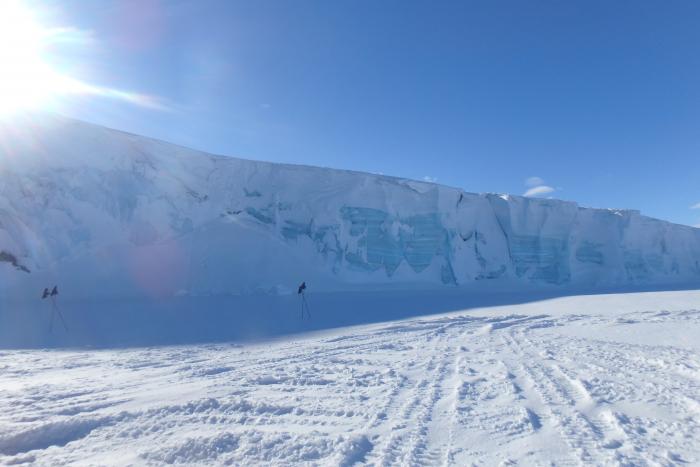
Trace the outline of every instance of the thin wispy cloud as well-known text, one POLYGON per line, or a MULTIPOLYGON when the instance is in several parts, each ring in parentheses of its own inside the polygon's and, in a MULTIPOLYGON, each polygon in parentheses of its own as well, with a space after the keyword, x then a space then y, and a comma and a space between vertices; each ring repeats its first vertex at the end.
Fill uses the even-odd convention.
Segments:
POLYGON ((546 185, 544 180, 541 177, 533 176, 527 178, 524 183, 528 189, 524 192, 522 196, 529 197, 535 197, 545 195, 557 191, 557 189, 553 187, 546 185))
POLYGON ((74 43, 82 46, 91 45, 97 45, 94 31, 86 29, 81 29, 73 27, 55 27, 51 28, 48 28, 43 31, 42 41, 53 44, 62 43, 74 43))
POLYGON ((135 105, 153 110, 166 111, 171 111, 172 107, 165 102, 165 100, 159 97, 150 95, 126 91, 107 87, 99 86, 83 82, 75 81, 75 88, 79 93, 87 95, 92 95, 111 99, 120 100, 135 105))
POLYGON ((528 187, 534 187, 542 185, 544 185, 544 181, 542 178, 535 176, 531 177, 530 177, 525 180, 525 185, 528 187))
POLYGON ((556 191, 555 188, 545 185, 539 185, 541 186, 536 186, 529 189, 522 195, 528 197, 534 197, 539 196, 550 193, 556 191))
POLYGON ((423 177, 423 179, 424 181, 432 183, 436 183, 438 179, 435 177, 427 176, 427 175, 423 177))
MULTIPOLYGON (((167 103, 165 99, 157 96, 125 90, 83 81, 61 73, 55 70, 51 70, 56 87, 55 93, 67 95, 74 94, 106 98, 125 102, 134 105, 158 111, 172 111, 172 106, 167 103)), ((47 30, 46 38, 51 43, 70 43, 84 48, 101 46, 99 42, 92 31, 79 29, 72 27, 61 27, 47 30)))

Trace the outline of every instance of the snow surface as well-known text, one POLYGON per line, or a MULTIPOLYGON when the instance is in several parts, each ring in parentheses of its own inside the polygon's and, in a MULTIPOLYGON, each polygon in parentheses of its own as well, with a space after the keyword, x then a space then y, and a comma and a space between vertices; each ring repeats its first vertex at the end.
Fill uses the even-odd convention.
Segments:
POLYGON ((348 171, 269 163, 217 156, 57 116, 37 114, 0 121, 0 304, 33 303, 44 287, 58 284, 64 298, 120 298, 227 295, 282 295, 294 292, 302 279, 315 291, 332 291, 392 285, 407 287, 452 286, 485 282, 561 285, 698 284, 700 280, 700 230, 649 218, 634 211, 583 208, 572 202, 488 194, 475 194, 436 184, 348 171))
POLYGON ((496 306, 347 328, 251 344, 219 344, 102 350, 10 350, 0 352, 0 460, 1 464, 76 465, 418 465, 700 465, 700 290, 645 293, 572 296, 527 303, 496 306))

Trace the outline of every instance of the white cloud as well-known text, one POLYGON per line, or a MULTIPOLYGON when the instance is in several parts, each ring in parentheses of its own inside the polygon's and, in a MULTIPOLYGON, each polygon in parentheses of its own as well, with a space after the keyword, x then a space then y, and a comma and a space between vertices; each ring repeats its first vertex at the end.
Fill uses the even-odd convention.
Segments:
POLYGON ((528 187, 534 187, 544 185, 544 181, 541 177, 534 176, 527 178, 525 181, 525 185, 528 187))
POLYGON ((690 209, 700 209, 700 202, 699 202, 695 204, 690 207, 690 209))
POLYGON ((423 180, 430 183, 436 183, 438 179, 435 177, 427 176, 427 175, 423 177, 423 180))
POLYGON ((530 188, 522 196, 529 197, 535 197, 541 195, 547 194, 556 191, 555 188, 545 185, 541 185, 530 188))
POLYGON ((83 82, 64 76, 60 80, 63 86, 61 90, 64 94, 76 94, 89 95, 124 101, 135 105, 154 110, 169 111, 172 109, 165 100, 155 96, 130 92, 112 88, 99 86, 83 82))
POLYGON ((524 185, 528 188, 522 196, 529 197, 535 197, 548 194, 557 191, 562 190, 559 187, 555 188, 545 184, 545 180, 540 177, 536 176, 532 176, 525 179, 524 185))

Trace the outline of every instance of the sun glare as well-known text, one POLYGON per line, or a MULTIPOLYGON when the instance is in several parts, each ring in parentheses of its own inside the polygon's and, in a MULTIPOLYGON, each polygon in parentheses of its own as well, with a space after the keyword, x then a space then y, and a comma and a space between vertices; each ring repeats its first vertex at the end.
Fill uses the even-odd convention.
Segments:
POLYGON ((38 11, 25 1, 19 0, 0 0, 0 115, 11 113, 18 110, 39 109, 48 107, 59 102, 66 103, 62 98, 76 95, 91 96, 120 101, 156 110, 169 110, 169 107, 156 97, 90 83, 73 78, 52 67, 45 57, 48 50, 56 51, 51 46, 59 43, 66 37, 76 33, 71 27, 47 27, 38 20, 38 11))
POLYGON ((56 73, 42 60, 42 47, 48 32, 37 23, 30 10, 18 1, 6 0, 0 3, 0 112, 5 113, 20 109, 38 107, 44 101, 50 97, 56 84, 56 73))

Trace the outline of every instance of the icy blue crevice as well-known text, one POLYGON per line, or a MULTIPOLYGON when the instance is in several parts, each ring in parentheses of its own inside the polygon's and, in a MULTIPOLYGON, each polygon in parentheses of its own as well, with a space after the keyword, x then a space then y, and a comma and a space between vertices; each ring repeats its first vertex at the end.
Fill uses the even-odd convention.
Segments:
POLYGON ((584 263, 591 263, 599 265, 604 265, 604 256, 600 249, 604 246, 601 244, 588 241, 583 241, 580 246, 576 249, 575 256, 578 261, 584 263))
POLYGON ((53 187, 47 184, 48 192, 54 193, 51 199, 71 198, 89 204, 97 209, 106 211, 112 218, 123 223, 129 223, 134 220, 134 214, 139 205, 139 197, 154 198, 155 187, 151 181, 140 174, 122 170, 112 170, 106 171, 90 169, 78 169, 77 173, 68 173, 63 170, 57 171, 63 184, 53 187), (86 180, 83 184, 73 184, 80 179, 86 180))
MULTIPOLYGON (((487 245, 487 236, 476 230, 474 232, 474 251, 476 259, 482 271, 476 277, 477 280, 488 279, 495 279, 499 278, 505 274, 507 270, 506 264, 501 264, 498 268, 489 270, 489 263, 485 257, 481 253, 478 245, 487 245)), ((495 266, 491 266, 492 269, 495 266)))
MULTIPOLYGON (((630 279, 637 280, 649 279, 653 272, 660 273, 664 273, 664 258, 661 254, 655 253, 649 253, 645 254, 639 249, 624 249, 623 254, 625 271, 630 279)), ((678 264, 674 262, 671 267, 672 272, 678 271, 678 264)))
POLYGON ((496 279, 504 275, 507 269, 505 265, 501 265, 497 270, 491 271, 486 272, 478 274, 475 278, 475 280, 496 279))
POLYGON ((338 226, 319 226, 310 234, 317 247, 317 249, 326 259, 330 255, 334 255, 333 268, 334 272, 338 271, 342 263, 343 254, 344 254, 341 244, 338 238, 338 226))
POLYGON ((284 225, 281 230, 283 236, 288 240, 296 240, 300 236, 306 236, 311 238, 312 234, 311 229, 311 223, 302 223, 294 221, 285 220, 284 225))
POLYGON ((481 236, 477 230, 474 230, 473 234, 474 240, 474 251, 475 257, 481 269, 484 270, 487 266, 487 262, 479 250, 479 246, 480 242, 486 243, 483 234, 481 236))
POLYGON ((506 201, 497 195, 486 195, 486 199, 488 200, 488 204, 491 208, 493 215, 504 239, 507 250, 507 260, 513 265, 513 255, 509 238, 508 233, 511 229, 509 214, 510 207, 506 201))
POLYGON ((664 268, 664 261, 662 255, 655 253, 649 253, 645 255, 644 259, 648 267, 657 272, 662 272, 664 268))
POLYGON ((437 255, 445 259, 441 272, 441 281, 447 284, 455 284, 456 280, 450 260, 450 247, 449 236, 437 213, 414 215, 404 219, 391 219, 388 213, 377 209, 356 207, 344 207, 340 209, 341 218, 348 224, 348 231, 352 237, 359 237, 357 243, 358 251, 345 251, 345 257, 349 264, 360 270, 373 271, 383 268, 390 277, 404 260, 416 272, 421 272, 428 267, 437 255), (398 235, 392 233, 390 229, 393 223, 398 223, 398 235))
POLYGON ((259 221, 265 224, 269 225, 274 224, 273 214, 269 212, 269 209, 257 209, 250 207, 245 208, 245 212, 259 221))
POLYGON ((545 237, 533 235, 511 235, 510 240, 512 260, 517 277, 522 277, 528 274, 531 279, 550 283, 559 284, 569 281, 570 275, 568 260, 568 240, 559 238, 545 237))
POLYGON ((281 233, 284 238, 289 241, 296 241, 301 237, 306 237, 313 241, 317 251, 327 258, 331 255, 333 256, 333 269, 337 270, 342 260, 344 253, 338 239, 338 226, 324 225, 315 227, 313 219, 311 219, 307 222, 303 222, 288 220, 284 220, 284 224, 281 229, 281 233))
POLYGON ((244 188, 243 188, 245 196, 248 197, 261 197, 262 195, 259 191, 255 190, 249 191, 248 189, 244 188))
POLYGON ((196 191, 185 186, 185 189, 188 195, 195 199, 197 202, 202 203, 208 200, 208 196, 207 194, 203 194, 196 191))
POLYGON ((388 217, 386 212, 371 208, 351 207, 342 207, 340 211, 342 219, 350 223, 350 227, 349 231, 352 236, 358 236, 366 232, 374 233, 381 230, 383 224, 388 217))
POLYGON ((291 210, 293 206, 292 205, 291 203, 283 202, 279 202, 278 201, 277 206, 278 211, 287 211, 291 210))
POLYGON ((374 271, 384 267, 388 276, 393 274, 403 258, 400 243, 388 233, 385 223, 389 217, 387 213, 377 209, 357 207, 342 207, 340 211, 341 217, 349 226, 348 230, 351 236, 360 237, 357 243, 359 249, 355 251, 345 251, 345 257, 349 264, 357 269, 368 271, 374 271))
POLYGON ((351 267, 353 269, 364 271, 371 272, 375 271, 379 269, 384 265, 380 264, 373 264, 366 261, 356 252, 352 252, 345 250, 345 259, 351 267))
POLYGON ((133 174, 122 171, 111 171, 103 174, 103 186, 108 188, 110 194, 106 201, 111 204, 111 211, 113 216, 123 222, 130 222, 138 204, 138 196, 143 193, 140 189, 136 179, 133 178, 133 174))
POLYGON ((474 280, 494 279, 498 278, 505 274, 507 270, 506 264, 502 264, 496 268, 494 264, 489 267, 489 262, 482 254, 480 248, 487 245, 487 235, 475 229, 467 234, 459 234, 459 236, 463 242, 473 242, 473 253, 478 265, 479 265, 480 272, 475 273, 474 280))
POLYGON ((428 267, 435 256, 445 256, 449 249, 449 240, 447 232, 440 221, 439 217, 437 213, 430 214, 418 215, 412 216, 402 222, 410 228, 408 232, 402 230, 400 234, 400 241, 403 247, 404 256, 409 265, 418 273, 428 267))
POLYGON ((367 236, 359 241, 358 245, 365 248, 367 264, 378 265, 384 266, 388 275, 392 275, 398 267, 405 256, 400 241, 398 241, 385 231, 370 231, 367 236))
POLYGON ((632 250, 627 249, 623 250, 624 267, 628 277, 633 280, 639 280, 646 279, 650 276, 649 271, 645 262, 641 251, 637 249, 632 250))

